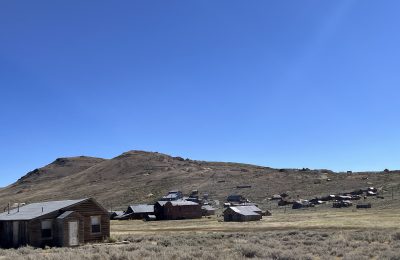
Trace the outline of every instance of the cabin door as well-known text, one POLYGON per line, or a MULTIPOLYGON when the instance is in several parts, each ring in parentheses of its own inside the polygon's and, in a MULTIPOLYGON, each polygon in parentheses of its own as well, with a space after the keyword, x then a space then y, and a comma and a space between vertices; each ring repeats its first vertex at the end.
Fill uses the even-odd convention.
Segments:
POLYGON ((69 246, 77 246, 79 245, 78 228, 78 221, 70 221, 68 227, 69 225, 69 246))
POLYGON ((14 221, 13 224, 13 245, 15 246, 19 246, 19 223, 18 221, 14 221))

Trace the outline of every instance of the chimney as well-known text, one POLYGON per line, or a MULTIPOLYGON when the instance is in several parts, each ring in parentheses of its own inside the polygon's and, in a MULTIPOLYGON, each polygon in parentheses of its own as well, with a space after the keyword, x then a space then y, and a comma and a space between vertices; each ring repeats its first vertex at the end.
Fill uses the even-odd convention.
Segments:
POLYGON ((18 204, 18 208, 17 212, 19 212, 20 206, 19 202, 18 204))
POLYGON ((44 212, 44 208, 42 206, 42 214, 44 212))
POLYGON ((8 204, 8 214, 10 214, 10 201, 8 204))

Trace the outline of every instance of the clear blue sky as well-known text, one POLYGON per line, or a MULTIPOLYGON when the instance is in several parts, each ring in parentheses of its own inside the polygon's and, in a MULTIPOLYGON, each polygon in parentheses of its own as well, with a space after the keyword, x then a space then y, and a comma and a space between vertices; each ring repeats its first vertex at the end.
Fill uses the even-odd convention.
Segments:
POLYGON ((51 162, 57 157, 86 155, 110 158, 132 149, 155 151, 197 159, 221 161, 236 161, 275 167, 293 167, 328 168, 336 170, 376 170, 400 168, 400 106, 400 29, 399 1, 346 0, 324 1, 264 1, 203 0, 199 1, 100 1, 96 0, 56 1, 24 1, 2 0, 0 7, 0 186, 11 183, 28 171, 51 162))

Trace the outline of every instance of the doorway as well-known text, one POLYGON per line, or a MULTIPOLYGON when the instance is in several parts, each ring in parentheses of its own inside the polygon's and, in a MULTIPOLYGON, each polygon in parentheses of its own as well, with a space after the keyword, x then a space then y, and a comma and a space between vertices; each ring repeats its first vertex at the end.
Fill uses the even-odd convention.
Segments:
POLYGON ((78 221, 72 221, 68 223, 69 231, 69 246, 78 246, 79 244, 78 226, 78 221))

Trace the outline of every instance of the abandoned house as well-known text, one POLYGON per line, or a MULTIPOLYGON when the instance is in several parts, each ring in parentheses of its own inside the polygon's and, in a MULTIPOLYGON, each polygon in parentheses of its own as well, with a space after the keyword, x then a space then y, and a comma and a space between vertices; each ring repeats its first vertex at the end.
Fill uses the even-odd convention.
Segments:
POLYGON ((177 201, 158 201, 154 206, 154 212, 158 220, 169 220, 190 219, 202 218, 202 212, 201 205, 197 203, 189 201, 179 200, 177 201))
POLYGON ((227 208, 224 212, 224 221, 244 222, 249 221, 257 221, 262 219, 261 209, 258 208, 254 206, 234 206, 227 208), (258 212, 256 212, 252 210, 256 210, 258 212), (261 213, 256 213, 259 212, 261 213))
POLYGON ((124 213, 124 214, 115 218, 117 220, 136 219, 144 219, 149 215, 154 215, 154 205, 149 205, 144 204, 140 205, 135 205, 129 206, 127 210, 124 213))
POLYGON ((110 236, 110 227, 109 212, 93 199, 89 198, 87 199, 58 201, 35 203, 13 209, 0 214, 0 247, 7 248, 29 245, 34 247, 55 246, 77 246, 84 243, 102 241, 110 236))
POLYGON ((208 216, 215 215, 215 208, 214 208, 210 205, 204 205, 201 207, 203 216, 208 216))

